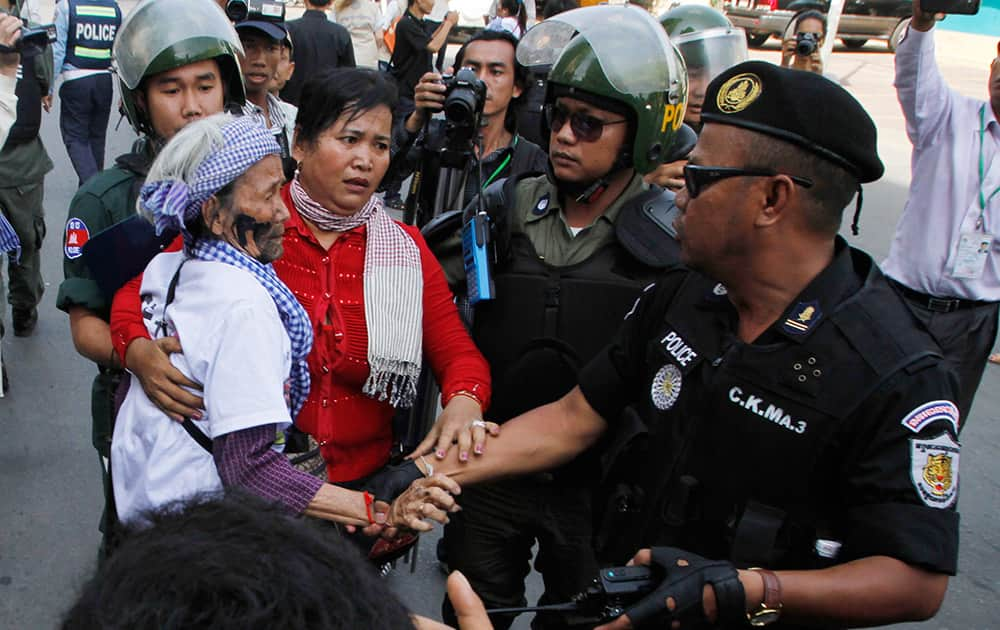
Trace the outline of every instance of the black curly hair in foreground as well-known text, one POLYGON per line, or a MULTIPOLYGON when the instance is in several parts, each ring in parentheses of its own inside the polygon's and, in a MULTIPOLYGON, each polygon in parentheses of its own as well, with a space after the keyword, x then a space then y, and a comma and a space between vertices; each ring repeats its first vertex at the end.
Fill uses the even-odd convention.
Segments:
POLYGON ((210 496, 149 514, 150 526, 128 533, 120 546, 84 587, 82 595, 63 620, 63 630, 118 629, 179 629, 210 628, 219 630, 293 628, 325 629, 414 628, 405 610, 358 552, 328 527, 323 528, 288 514, 284 508, 242 493, 230 493, 225 496, 210 496))

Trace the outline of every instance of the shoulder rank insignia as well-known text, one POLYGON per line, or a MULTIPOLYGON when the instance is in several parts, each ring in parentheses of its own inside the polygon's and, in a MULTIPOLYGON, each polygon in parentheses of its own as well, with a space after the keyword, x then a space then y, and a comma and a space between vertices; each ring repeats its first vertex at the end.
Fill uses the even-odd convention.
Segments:
POLYGON ((781 326, 784 331, 793 335, 803 335, 810 331, 821 319, 823 314, 820 308, 818 301, 814 300, 809 302, 799 302, 792 311, 790 316, 783 321, 781 326))

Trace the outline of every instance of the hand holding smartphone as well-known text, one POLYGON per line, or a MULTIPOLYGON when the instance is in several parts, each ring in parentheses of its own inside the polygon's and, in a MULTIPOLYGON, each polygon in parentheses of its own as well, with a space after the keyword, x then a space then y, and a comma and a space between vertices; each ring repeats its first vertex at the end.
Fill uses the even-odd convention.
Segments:
POLYGON ((923 12, 927 14, 956 14, 973 15, 979 12, 980 0, 920 0, 920 7, 923 12))

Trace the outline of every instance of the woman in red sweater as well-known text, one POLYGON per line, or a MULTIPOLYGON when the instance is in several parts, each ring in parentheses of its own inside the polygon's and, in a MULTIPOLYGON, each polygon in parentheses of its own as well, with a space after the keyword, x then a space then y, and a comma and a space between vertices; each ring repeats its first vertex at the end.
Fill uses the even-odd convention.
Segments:
MULTIPOLYGON (((443 411, 435 428, 442 446, 463 427, 462 453, 466 457, 471 434, 480 453, 485 431, 495 431, 495 425, 481 422, 482 412, 490 402, 489 368, 462 325, 441 268, 416 228, 391 220, 374 193, 387 168, 395 90, 378 72, 346 69, 306 83, 297 119, 294 156, 300 165, 294 178, 280 192, 292 216, 285 225, 284 254, 273 266, 307 311, 314 328, 314 347, 308 358, 311 392, 294 424, 319 442, 330 481, 343 483, 362 479, 382 469, 389 461, 394 410, 412 404, 424 353, 441 387, 443 411)), ((198 400, 171 393, 181 381, 171 376, 163 355, 151 347, 139 318, 138 290, 132 285, 118 293, 112 315, 112 333, 125 364, 137 375, 152 400, 176 416, 197 414, 198 400)), ((242 225, 245 239, 253 236, 253 222, 242 225)), ((426 474, 428 467, 422 461, 418 468, 426 474)))

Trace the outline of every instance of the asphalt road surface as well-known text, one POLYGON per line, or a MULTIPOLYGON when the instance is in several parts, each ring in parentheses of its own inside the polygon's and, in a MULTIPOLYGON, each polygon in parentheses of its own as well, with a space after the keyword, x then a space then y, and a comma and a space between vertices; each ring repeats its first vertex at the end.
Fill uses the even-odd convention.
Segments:
MULTIPOLYGON (((45 116, 42 135, 56 167, 46 180, 47 237, 44 248, 44 273, 48 287, 40 309, 39 327, 31 338, 3 338, 3 351, 9 366, 12 392, 0 404, 0 502, 0 628, 41 629, 54 627, 95 564, 101 496, 97 457, 90 444, 89 390, 95 367, 74 352, 66 316, 54 307, 61 271, 62 230, 76 181, 58 133, 58 99, 55 111, 45 116)), ((1000 628, 992 609, 1000 600, 1000 528, 995 524, 1000 500, 1000 368, 989 366, 963 437, 961 472, 962 545, 958 577, 952 580, 942 611, 933 621, 908 627, 951 629, 1000 628)), ((888 170, 882 181, 866 187, 861 237, 844 236, 880 259, 884 256, 907 193, 909 177, 909 146, 892 86, 892 58, 879 42, 871 42, 863 51, 836 51, 828 68, 865 104, 879 125, 881 153, 888 170)), ((951 84, 965 93, 984 97, 989 63, 994 55, 995 39, 942 33, 939 39, 939 59, 951 84)), ((437 617, 444 582, 433 558, 435 534, 425 537, 413 573, 402 563, 388 582, 413 611, 437 617)), ((116 129, 118 115, 113 115, 107 151, 109 157, 127 151, 133 136, 126 122, 116 129)), ((776 44, 753 55, 773 61, 777 59, 776 44)), ((539 579, 533 574, 529 592, 538 597, 539 579)), ((527 627, 528 616, 522 616, 517 627, 527 627)))

